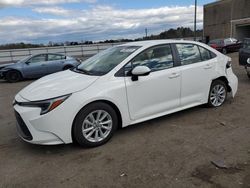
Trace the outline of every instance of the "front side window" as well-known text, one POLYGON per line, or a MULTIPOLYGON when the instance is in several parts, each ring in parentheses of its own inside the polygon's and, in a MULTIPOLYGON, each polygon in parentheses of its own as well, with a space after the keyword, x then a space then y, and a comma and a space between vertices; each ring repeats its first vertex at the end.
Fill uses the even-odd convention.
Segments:
POLYGON ((117 46, 108 49, 88 59, 80 64, 77 68, 78 71, 81 71, 87 74, 93 75, 97 75, 99 76, 104 75, 110 71, 118 65, 124 60, 138 49, 141 47, 139 46, 117 46))
POLYGON ((178 51, 181 62, 181 65, 186 65, 196 63, 202 61, 201 58, 201 56, 197 45, 191 44, 176 44, 177 50, 178 51))
POLYGON ((38 55, 33 57, 28 61, 31 63, 35 63, 42 62, 46 61, 46 54, 40 54, 42 55, 38 55))
POLYGON ((173 67, 174 65, 172 53, 170 45, 161 45, 163 46, 158 46, 150 48, 141 53, 137 56, 130 62, 132 63, 131 65, 133 68, 137 66, 146 66, 151 69, 152 72, 155 71, 166 69, 173 67))
POLYGON ((48 61, 53 61, 65 59, 65 56, 57 54, 48 54, 48 61))

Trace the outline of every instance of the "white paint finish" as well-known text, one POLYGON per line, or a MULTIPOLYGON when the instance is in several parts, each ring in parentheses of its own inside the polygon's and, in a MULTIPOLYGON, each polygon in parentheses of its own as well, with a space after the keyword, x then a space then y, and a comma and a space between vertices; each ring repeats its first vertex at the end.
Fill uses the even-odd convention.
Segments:
POLYGON ((141 75, 145 74, 150 73, 151 70, 149 68, 145 66, 139 66, 135 67, 132 71, 132 74, 135 75, 141 75))
POLYGON ((216 59, 212 59, 210 60, 192 64, 188 65, 185 65, 181 66, 182 79, 181 80, 181 106, 186 106, 186 105, 199 103, 201 104, 207 102, 208 98, 208 95, 213 77, 213 73, 215 68, 216 59))
POLYGON ((131 43, 125 45, 143 46, 132 54, 107 74, 103 76, 89 76, 69 71, 53 74, 36 81, 24 89, 17 95, 15 99, 20 102, 42 100, 56 97, 71 93, 70 97, 54 110, 46 114, 41 116, 39 108, 22 107, 18 105, 14 106, 15 110, 19 112, 30 130, 34 138, 30 143, 50 145, 49 144, 72 143, 71 132, 72 125, 75 117, 80 110, 89 103, 101 100, 105 100, 110 102, 117 106, 121 114, 123 127, 175 112, 189 108, 207 102, 208 94, 212 80, 222 76, 226 77, 232 90, 233 97, 237 93, 238 81, 231 68, 226 69, 226 63, 231 59, 201 43, 182 41, 182 43, 191 43, 200 45, 215 53, 217 57, 209 61, 152 72, 146 76, 140 76, 138 81, 132 81, 130 77, 115 77, 116 72, 126 64, 139 53, 146 49, 155 45, 173 43, 177 43, 180 41, 167 40, 151 41, 131 43))
POLYGON ((48 75, 27 86, 25 89, 21 90, 19 94, 24 98, 29 100, 31 101, 35 101, 48 99, 69 94, 82 90, 86 88, 99 78, 100 77, 94 76, 90 76, 82 74, 78 74, 69 70, 65 71, 64 71, 48 75))
POLYGON ((180 93, 181 75, 179 67, 172 68, 163 70, 150 73, 148 76, 141 76, 138 81, 132 81, 130 76, 125 78, 127 93, 128 104, 129 108, 130 116, 132 120, 136 120, 148 116, 152 114, 158 113, 173 109, 179 107, 180 103, 180 93))

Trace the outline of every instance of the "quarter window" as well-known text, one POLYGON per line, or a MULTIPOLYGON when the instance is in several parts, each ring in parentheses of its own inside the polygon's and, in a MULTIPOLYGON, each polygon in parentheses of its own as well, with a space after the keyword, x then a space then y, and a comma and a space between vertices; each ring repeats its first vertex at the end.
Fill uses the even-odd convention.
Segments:
POLYGON ((210 51, 204 48, 199 46, 200 54, 203 61, 205 61, 211 59, 211 56, 210 51))
POLYGON ((179 55, 181 61, 181 65, 186 65, 196 63, 202 61, 201 58, 201 56, 197 45, 189 44, 176 44, 176 45, 179 55))
POLYGON ((155 71, 166 69, 173 67, 174 65, 172 53, 170 45, 164 45, 162 46, 157 46, 146 50, 134 58, 131 62, 133 64, 129 65, 129 63, 125 68, 125 70, 128 70, 128 67, 131 66, 134 68, 134 67, 139 66, 146 66, 151 69, 152 72, 155 71))

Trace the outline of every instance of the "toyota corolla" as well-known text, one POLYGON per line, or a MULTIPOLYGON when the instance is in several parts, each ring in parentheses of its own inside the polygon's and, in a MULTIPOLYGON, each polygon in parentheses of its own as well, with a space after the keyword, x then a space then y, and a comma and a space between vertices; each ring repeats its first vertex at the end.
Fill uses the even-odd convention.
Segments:
POLYGON ((83 146, 92 147, 102 145, 108 141, 118 127, 123 127, 203 104, 213 107, 220 107, 225 101, 229 93, 233 98, 237 92, 238 80, 232 70, 230 58, 204 44, 190 41, 168 40, 158 40, 129 43, 113 47, 100 53, 85 61, 76 68, 44 77, 34 82, 19 92, 16 96, 13 104, 17 121, 18 134, 26 141, 31 143, 49 145, 76 142, 83 146))

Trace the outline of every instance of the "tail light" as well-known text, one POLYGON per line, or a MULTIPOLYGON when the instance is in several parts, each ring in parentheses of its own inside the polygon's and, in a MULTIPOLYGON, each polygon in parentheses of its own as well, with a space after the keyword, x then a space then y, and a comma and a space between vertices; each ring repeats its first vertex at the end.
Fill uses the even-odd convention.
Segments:
POLYGON ((210 46, 215 49, 218 47, 216 44, 211 44, 210 46))
POLYGON ((231 60, 228 60, 227 64, 226 65, 227 70, 229 67, 230 69, 232 65, 231 60))

